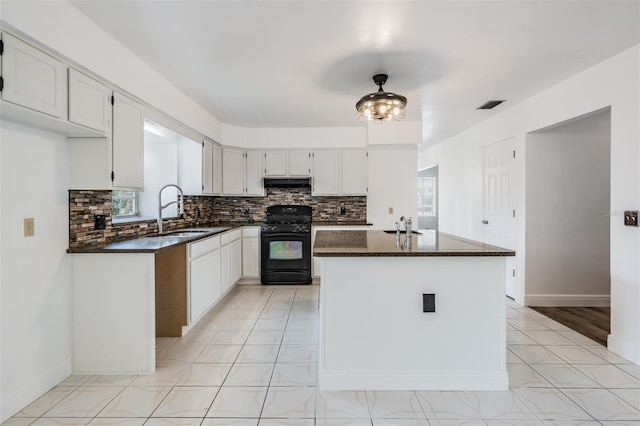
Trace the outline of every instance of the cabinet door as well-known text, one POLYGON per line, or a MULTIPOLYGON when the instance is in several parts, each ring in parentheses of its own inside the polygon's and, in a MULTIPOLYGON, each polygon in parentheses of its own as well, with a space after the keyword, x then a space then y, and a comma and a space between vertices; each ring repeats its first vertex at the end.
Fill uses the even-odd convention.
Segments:
POLYGON ((209 299, 213 302, 217 301, 222 295, 221 276, 221 250, 217 249, 211 253, 212 271, 209 281, 209 299))
POLYGON ((266 151, 264 154, 264 176, 287 176, 287 160, 286 151, 266 151))
POLYGON ((144 145, 143 136, 144 119, 141 105, 119 93, 113 92, 114 99, 113 112, 112 159, 112 175, 113 187, 123 189, 143 190, 144 145))
POLYGON ((214 143, 210 141, 206 140, 203 141, 202 154, 202 195, 213 195, 213 169, 214 165, 213 154, 214 143))
POLYGON ((222 191, 223 195, 244 195, 245 181, 245 165, 244 150, 226 147, 222 149, 222 168, 223 172, 222 187, 222 191))
POLYGON ((192 323, 200 317, 211 306, 214 301, 213 296, 213 289, 214 260, 214 256, 212 252, 194 259, 189 262, 189 313, 190 323, 192 323))
POLYGON ((313 178, 312 183, 313 187, 312 191, 314 195, 339 195, 339 151, 315 151, 312 156, 313 164, 313 178))
POLYGON ((222 149, 218 145, 214 144, 213 147, 213 156, 212 195, 220 195, 222 192, 223 168, 222 165, 222 149))
POLYGON ((366 151, 360 150, 342 150, 341 169, 342 173, 341 180, 341 195, 366 195, 368 188, 368 173, 367 168, 368 156, 366 151))
POLYGON ((106 133, 109 129, 110 111, 110 100, 111 90, 105 85, 81 73, 74 69, 69 69, 69 121, 81 125, 106 133))
POLYGON ((229 244, 223 244, 220 249, 220 269, 221 289, 223 295, 226 291, 231 287, 230 264, 229 249, 229 244))
POLYGON ((311 153, 308 151, 289 151, 289 156, 288 160, 289 166, 289 176, 311 176, 311 153))
POLYGON ((262 179, 262 151, 246 151, 246 195, 259 196, 264 196, 264 187, 262 179))
POLYGON ((230 274, 230 286, 234 285, 242 276, 242 240, 240 239, 229 242, 230 274))
POLYGON ((259 238, 254 237, 242 238, 242 276, 250 278, 258 278, 260 270, 260 257, 259 248, 260 250, 259 238))
POLYGON ((67 105, 67 69, 65 64, 37 49, 6 33, 2 33, 4 48, 1 58, 2 62, 1 68, 3 80, 3 86, 1 94, 3 100, 50 115, 54 117, 66 119, 67 105))

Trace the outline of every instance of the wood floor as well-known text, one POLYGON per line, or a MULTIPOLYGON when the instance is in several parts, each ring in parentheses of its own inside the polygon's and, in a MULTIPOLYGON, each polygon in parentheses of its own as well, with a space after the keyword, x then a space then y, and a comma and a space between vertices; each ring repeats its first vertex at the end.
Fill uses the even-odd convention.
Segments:
POLYGON ((531 307, 531 308, 564 325, 605 346, 607 345, 606 341, 610 331, 610 308, 596 307, 531 307))

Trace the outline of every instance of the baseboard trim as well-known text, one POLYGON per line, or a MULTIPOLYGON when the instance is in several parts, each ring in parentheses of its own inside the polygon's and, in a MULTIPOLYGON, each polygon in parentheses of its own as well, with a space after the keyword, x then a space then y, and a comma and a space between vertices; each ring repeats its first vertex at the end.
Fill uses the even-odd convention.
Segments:
POLYGON ((426 390, 469 391, 507 391, 509 386, 508 374, 506 370, 484 371, 480 372, 475 371, 337 371, 319 370, 318 375, 318 384, 319 390, 334 390, 338 391, 351 390, 426 390))
POLYGON ((525 306, 546 307, 610 307, 611 303, 610 295, 570 295, 562 294, 558 295, 552 294, 544 294, 542 295, 525 295, 525 306))
POLYGON ((629 342, 618 338, 611 334, 607 338, 607 349, 616 354, 636 364, 636 365, 640 365, 640 345, 629 342))
POLYGON ((3 399, 0 403, 0 423, 4 422, 54 387, 70 376, 72 371, 71 358, 69 357, 47 372, 32 382, 16 392, 3 399))

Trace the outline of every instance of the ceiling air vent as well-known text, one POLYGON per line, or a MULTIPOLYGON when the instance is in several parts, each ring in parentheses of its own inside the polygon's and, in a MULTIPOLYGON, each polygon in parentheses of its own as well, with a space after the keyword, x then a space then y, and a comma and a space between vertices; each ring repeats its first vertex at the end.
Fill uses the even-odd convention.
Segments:
POLYGON ((504 102, 506 101, 504 100, 489 100, 482 105, 475 109, 480 110, 490 110, 504 102))

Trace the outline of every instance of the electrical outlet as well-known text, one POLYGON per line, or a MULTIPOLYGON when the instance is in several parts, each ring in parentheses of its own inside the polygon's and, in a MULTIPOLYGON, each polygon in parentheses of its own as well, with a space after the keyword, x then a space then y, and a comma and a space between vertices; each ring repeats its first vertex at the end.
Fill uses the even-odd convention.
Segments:
POLYGON ((94 230, 102 230, 106 229, 106 216, 104 215, 100 215, 96 214, 98 215, 94 215, 94 230))
POLYGON ((341 215, 345 215, 346 213, 346 208, 345 206, 341 206, 340 209, 340 213, 341 215))
POLYGON ((625 211, 624 214, 624 222, 625 226, 633 226, 637 227, 640 226, 638 222, 638 211, 625 211))
POLYGON ((388 209, 388 213, 389 215, 393 215, 394 213, 394 209, 393 207, 389 207, 388 209))
POLYGON ((435 294, 423 294, 423 312, 427 313, 431 312, 435 312, 435 294))
POLYGON ((35 233, 34 218, 25 218, 23 222, 24 233, 24 237, 27 237, 34 236, 35 233))

